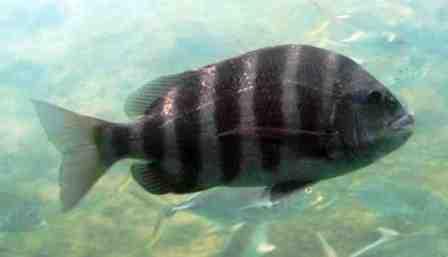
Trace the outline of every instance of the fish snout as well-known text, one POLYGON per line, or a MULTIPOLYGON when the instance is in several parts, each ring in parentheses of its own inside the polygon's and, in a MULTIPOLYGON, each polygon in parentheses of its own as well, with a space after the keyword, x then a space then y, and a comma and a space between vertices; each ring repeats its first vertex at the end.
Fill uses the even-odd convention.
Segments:
POLYGON ((389 124, 389 128, 394 131, 401 132, 413 132, 414 127, 415 123, 415 115, 411 112, 410 112, 403 115, 397 119, 393 121, 389 124))

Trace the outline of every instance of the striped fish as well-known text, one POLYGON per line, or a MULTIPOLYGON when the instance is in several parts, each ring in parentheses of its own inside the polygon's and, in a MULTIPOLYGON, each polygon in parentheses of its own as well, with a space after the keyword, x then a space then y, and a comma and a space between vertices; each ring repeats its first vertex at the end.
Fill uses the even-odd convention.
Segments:
POLYGON ((179 194, 195 192, 222 185, 234 187, 255 186, 266 186, 272 197, 277 197, 321 180, 341 175, 367 165, 402 145, 411 136, 414 118, 392 94, 376 79, 351 59, 331 51, 306 45, 284 45, 260 49, 194 70, 159 78, 145 85, 130 96, 125 105, 125 112, 134 120, 126 124, 113 123, 82 115, 39 101, 33 100, 42 124, 50 140, 63 155, 60 173, 61 197, 64 211, 73 208, 109 167, 119 160, 129 158, 140 160, 131 166, 133 178, 149 192, 155 194, 175 193, 179 194))

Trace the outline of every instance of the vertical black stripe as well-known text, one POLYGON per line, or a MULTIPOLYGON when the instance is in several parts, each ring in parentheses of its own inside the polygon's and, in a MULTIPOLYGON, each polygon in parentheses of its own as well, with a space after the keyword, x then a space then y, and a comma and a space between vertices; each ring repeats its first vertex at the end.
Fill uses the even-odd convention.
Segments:
POLYGON ((111 165, 116 161, 130 154, 130 129, 128 126, 119 124, 103 124, 96 129, 94 133, 95 143, 97 146, 102 159, 105 163, 106 166, 111 165))
POLYGON ((161 116, 157 115, 149 118, 143 122, 141 132, 142 133, 141 137, 143 141, 143 152, 145 157, 157 160, 157 161, 161 162, 163 161, 165 152, 164 151, 164 129, 162 126, 163 120, 161 116))
POLYGON ((199 70, 200 81, 200 114, 202 135, 201 140, 200 150, 202 154, 204 172, 200 174, 199 179, 200 188, 207 188, 222 183, 221 176, 222 174, 219 168, 219 150, 218 139, 216 136, 216 129, 214 120, 215 106, 214 102, 216 75, 216 66, 213 64, 204 67, 199 70))
MULTIPOLYGON (((283 81, 282 74, 284 73, 286 60, 287 48, 283 47, 276 47, 274 48, 269 48, 259 52, 256 77, 255 81, 254 98, 254 104, 253 104, 256 126, 261 129, 265 128, 274 129, 284 129, 285 122, 282 110, 282 89, 283 81)), ((281 159, 280 148, 283 142, 283 138, 270 138, 266 137, 261 134, 258 138, 262 164, 263 169, 274 171, 279 166, 281 159)))
MULTIPOLYGON (((287 59, 285 65, 285 70, 282 75, 283 79, 283 88, 282 105, 283 113, 285 120, 285 128, 293 130, 297 130, 301 128, 300 125, 299 112, 297 108, 300 98, 298 97, 297 74, 298 70, 297 68, 301 61, 300 56, 302 51, 302 47, 297 45, 293 45, 288 48, 287 59)), ((297 158, 294 155, 294 148, 297 143, 295 137, 290 137, 282 148, 281 153, 282 159, 287 160, 297 158)))
MULTIPOLYGON (((335 126, 343 135, 342 139, 345 144, 354 145, 358 143, 353 141, 357 138, 352 136, 357 133, 356 128, 353 124, 354 116, 356 111, 350 101, 342 99, 338 101, 335 114, 335 126)), ((334 94, 339 97, 349 90, 356 90, 351 84, 353 80, 354 72, 359 72, 359 66, 352 60, 344 56, 340 55, 338 57, 338 63, 337 70, 338 78, 335 84, 334 90, 334 94)))
POLYGON ((291 46, 288 48, 287 59, 285 65, 285 70, 282 75, 283 79, 283 94, 282 99, 283 113, 285 120, 285 127, 295 130, 300 129, 300 123, 297 106, 299 100, 297 92, 298 87, 297 84, 297 74, 298 70, 297 68, 300 62, 301 46, 291 46))
POLYGON ((185 112, 185 110, 194 110, 199 104, 200 99, 199 90, 200 76, 196 73, 191 73, 182 80, 183 84, 178 87, 178 91, 174 100, 175 110, 179 118, 175 119, 175 125, 176 142, 179 155, 179 160, 181 164, 181 174, 182 178, 181 184, 177 185, 175 189, 177 193, 189 192, 193 191, 198 185, 198 179, 199 173, 202 169, 202 159, 200 149, 200 136, 201 132, 200 113, 196 111, 185 112))
MULTIPOLYGON (((238 91, 240 87, 240 82, 243 70, 243 65, 241 57, 240 58, 232 59, 217 65, 217 74, 215 86, 215 110, 214 117, 216 128, 218 134, 238 129, 241 122, 241 110, 239 104, 239 99, 240 95, 238 91)), ((227 183, 231 182, 241 172, 242 152, 242 147, 241 136, 237 133, 220 137, 219 138, 219 144, 220 164, 223 176, 224 182, 227 183)))
MULTIPOLYGON (((323 90, 325 69, 324 64, 328 52, 314 47, 304 46, 302 49, 300 57, 301 61, 298 67, 297 78, 301 85, 297 90, 298 96, 300 100, 298 105, 300 122, 302 130, 316 132, 321 131, 319 117, 320 111, 322 107, 322 99, 321 94, 326 94, 327 92, 323 90)), ((324 154, 323 149, 320 145, 320 139, 318 136, 311 134, 303 133, 298 139, 296 152, 300 155, 307 154, 321 156, 324 154)))
POLYGON ((120 125, 116 124, 118 125, 113 125, 110 129, 110 134, 111 140, 110 144, 113 149, 113 156, 112 156, 115 160, 118 159, 123 158, 127 155, 130 154, 130 129, 128 126, 124 125, 120 125))
POLYGON ((358 69, 357 68, 358 65, 353 61, 350 59, 346 57, 341 55, 337 55, 337 78, 338 78, 335 82, 335 92, 334 90, 335 95, 342 95, 344 89, 346 90, 350 85, 353 79, 353 72, 358 69))
POLYGON ((324 108, 320 111, 322 111, 325 119, 321 119, 322 125, 326 126, 328 131, 335 131, 334 124, 335 113, 337 101, 338 93, 337 94, 339 80, 338 75, 338 62, 340 58, 336 53, 331 52, 327 56, 325 63, 326 70, 325 75, 325 84, 324 89, 328 92, 321 96, 321 100, 324 104, 324 108))

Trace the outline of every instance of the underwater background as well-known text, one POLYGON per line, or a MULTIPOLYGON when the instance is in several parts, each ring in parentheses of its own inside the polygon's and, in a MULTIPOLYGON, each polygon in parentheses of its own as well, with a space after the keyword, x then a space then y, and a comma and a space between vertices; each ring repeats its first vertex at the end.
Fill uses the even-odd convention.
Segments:
POLYGON ((167 1, 43 0, 1 0, 0 6, 0 256, 53 257, 184 256, 276 256, 337 257, 378 256, 435 257, 448 255, 448 0, 379 0, 375 1, 355 0, 334 1, 328 0, 167 1), (310 44, 339 52, 353 58, 407 103, 416 116, 416 130, 408 143, 388 156, 368 167, 341 177, 318 183, 301 194, 274 206, 256 200, 258 191, 219 188, 192 197, 202 197, 200 208, 188 210, 188 196, 172 196, 156 197, 144 192, 134 181, 128 181, 129 162, 124 161, 114 166, 111 172, 102 178, 77 208, 67 214, 60 213, 58 172, 61 156, 49 142, 38 120, 30 99, 44 100, 81 113, 114 121, 127 121, 123 108, 126 97, 143 84, 159 76, 176 73, 195 68, 262 47, 287 43, 310 44))

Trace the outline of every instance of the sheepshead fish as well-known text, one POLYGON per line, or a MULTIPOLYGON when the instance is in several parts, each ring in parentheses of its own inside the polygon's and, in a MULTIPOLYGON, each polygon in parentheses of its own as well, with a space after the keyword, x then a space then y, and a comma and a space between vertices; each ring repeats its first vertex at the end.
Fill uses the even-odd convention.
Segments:
POLYGON ((60 173, 61 197, 63 210, 69 210, 75 206, 101 176, 116 162, 125 158, 140 159, 130 168, 134 178, 146 191, 155 194, 175 193, 179 194, 197 192, 217 186, 241 187, 256 186, 266 186, 274 199, 318 181, 342 175, 370 164, 404 144, 412 133, 414 118, 390 91, 352 59, 331 51, 306 45, 283 45, 259 49, 239 56, 183 73, 163 77, 149 83, 131 95, 125 105, 126 114, 136 119, 128 123, 114 123, 78 114, 44 102, 33 100, 42 124, 50 140, 63 155, 60 173))

